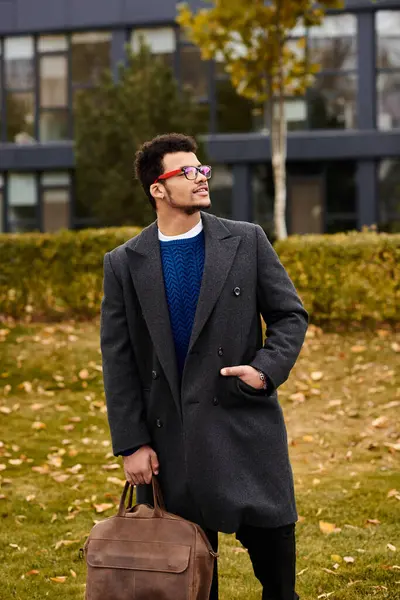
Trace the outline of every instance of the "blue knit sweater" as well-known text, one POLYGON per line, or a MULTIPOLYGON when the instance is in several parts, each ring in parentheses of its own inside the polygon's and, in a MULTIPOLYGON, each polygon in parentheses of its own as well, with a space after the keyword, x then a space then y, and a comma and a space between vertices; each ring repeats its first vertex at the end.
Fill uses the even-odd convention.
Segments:
POLYGON ((191 335, 203 274, 205 255, 205 245, 204 230, 197 235, 190 238, 167 241, 160 241, 160 245, 165 287, 172 331, 175 346, 179 375, 181 379, 191 335))

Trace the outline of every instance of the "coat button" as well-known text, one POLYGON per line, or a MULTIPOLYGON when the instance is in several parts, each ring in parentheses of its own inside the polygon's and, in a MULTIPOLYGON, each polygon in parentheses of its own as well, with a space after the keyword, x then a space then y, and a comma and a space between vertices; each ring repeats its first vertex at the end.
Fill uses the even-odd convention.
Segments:
POLYGON ((217 397, 214 397, 212 403, 213 401, 213 405, 215 406, 219 404, 219 401, 217 397))
POLYGON ((156 425, 159 429, 160 428, 163 426, 163 422, 159 419, 156 419, 156 425))
POLYGON ((241 293, 241 288, 239 287, 235 287, 233 291, 236 296, 239 296, 241 293))
POLYGON ((153 370, 152 373, 152 379, 154 380, 158 378, 158 374, 157 371, 153 370))
POLYGON ((218 354, 219 356, 223 356, 224 352, 222 347, 219 347, 218 350, 218 354))

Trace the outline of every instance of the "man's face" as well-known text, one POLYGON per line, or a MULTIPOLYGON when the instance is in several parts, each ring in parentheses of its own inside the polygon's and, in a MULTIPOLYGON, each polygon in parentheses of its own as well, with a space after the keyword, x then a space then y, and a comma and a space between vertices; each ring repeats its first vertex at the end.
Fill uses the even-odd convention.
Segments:
MULTIPOLYGON (((197 172, 197 177, 193 180, 188 180, 183 173, 181 173, 161 182, 161 186, 165 189, 164 197, 161 201, 168 204, 171 208, 176 209, 190 215, 200 210, 208 210, 211 206, 211 202, 209 194, 208 181, 203 174, 197 172)), ((184 167, 194 166, 200 166, 201 164, 195 154, 190 152, 178 152, 165 155, 163 160, 165 173, 184 167)))

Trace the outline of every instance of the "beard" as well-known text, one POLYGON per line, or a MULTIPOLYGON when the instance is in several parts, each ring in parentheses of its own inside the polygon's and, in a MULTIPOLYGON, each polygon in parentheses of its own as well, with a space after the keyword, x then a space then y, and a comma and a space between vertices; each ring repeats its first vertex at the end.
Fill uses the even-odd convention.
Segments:
POLYGON ((200 211, 206 211, 210 209, 212 205, 211 200, 209 200, 209 204, 207 205, 200 203, 192 203, 185 205, 180 204, 176 202, 173 198, 171 193, 166 189, 166 195, 167 193, 166 199, 169 205, 173 208, 178 210, 188 216, 190 216, 200 211))

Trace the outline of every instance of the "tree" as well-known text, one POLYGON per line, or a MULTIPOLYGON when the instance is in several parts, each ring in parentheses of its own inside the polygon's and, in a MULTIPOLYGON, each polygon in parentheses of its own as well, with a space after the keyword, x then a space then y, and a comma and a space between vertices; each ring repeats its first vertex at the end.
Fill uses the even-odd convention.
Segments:
POLYGON ((286 197, 287 122, 285 112, 285 101, 287 97, 304 95, 306 89, 313 83, 313 77, 318 70, 318 65, 308 60, 306 39, 304 35, 294 41, 295 29, 300 26, 309 27, 322 24, 327 9, 343 7, 343 0, 321 0, 317 3, 312 0, 254 0, 250 3, 245 3, 241 0, 207 0, 213 7, 199 10, 195 15, 185 3, 179 7, 177 21, 185 30, 190 40, 200 47, 203 59, 224 59, 225 67, 238 94, 250 99, 264 110, 270 135, 272 160, 275 188, 274 225, 277 239, 287 238, 285 217, 286 197))
POLYGON ((180 92, 172 72, 159 57, 152 55, 149 48, 143 44, 137 54, 129 52, 126 66, 120 66, 118 81, 114 81, 110 71, 104 71, 96 87, 81 92, 77 98, 75 124, 78 203, 91 214, 100 226, 147 225, 154 219, 154 212, 139 183, 134 176, 133 166, 136 149, 145 141, 159 134, 177 130, 193 136, 202 129, 198 109, 187 92, 180 92))

